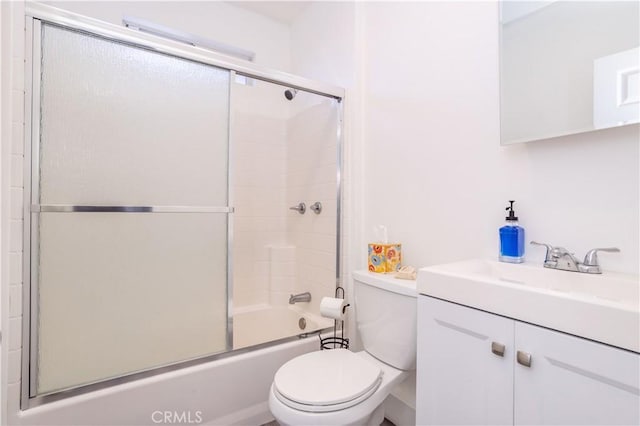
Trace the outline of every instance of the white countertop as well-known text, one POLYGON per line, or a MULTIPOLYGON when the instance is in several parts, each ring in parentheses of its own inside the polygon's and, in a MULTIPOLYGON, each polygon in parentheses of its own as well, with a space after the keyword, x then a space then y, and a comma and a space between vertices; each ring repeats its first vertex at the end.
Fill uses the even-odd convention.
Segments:
POLYGON ((419 293, 468 306, 518 320, 542 326, 640 353, 640 281, 638 276, 608 272, 601 274, 587 274, 549 269, 532 263, 516 264, 503 263, 491 260, 474 259, 465 261, 433 266, 420 269, 418 274, 417 289, 419 293))

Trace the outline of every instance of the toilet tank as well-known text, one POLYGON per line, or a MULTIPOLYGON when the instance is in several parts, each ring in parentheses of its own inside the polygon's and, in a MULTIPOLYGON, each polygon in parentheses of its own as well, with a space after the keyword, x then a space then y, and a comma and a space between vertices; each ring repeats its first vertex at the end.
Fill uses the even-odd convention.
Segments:
POLYGON ((353 273, 354 285, 354 305, 357 327, 365 350, 376 358, 396 368, 403 370, 410 370, 415 369, 416 354, 417 308, 417 296, 416 281, 395 279, 389 276, 365 271, 357 271, 353 273))

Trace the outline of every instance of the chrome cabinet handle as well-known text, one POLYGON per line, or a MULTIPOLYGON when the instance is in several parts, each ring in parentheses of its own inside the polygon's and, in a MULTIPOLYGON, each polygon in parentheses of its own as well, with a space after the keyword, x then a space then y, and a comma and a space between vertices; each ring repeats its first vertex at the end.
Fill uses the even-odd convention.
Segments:
POLYGON ((310 206, 310 209, 314 211, 315 214, 320 214, 322 211, 322 205, 320 202, 316 202, 310 206))
POLYGON ((526 367, 531 367, 531 365, 532 359, 531 354, 521 351, 517 351, 517 356, 516 358, 518 363, 526 367))
POLYGON ((303 202, 301 202, 297 205, 289 208, 290 210, 294 210, 298 212, 300 214, 304 214, 306 211, 306 204, 303 202))
POLYGON ((505 345, 494 341, 494 342, 491 343, 491 349, 492 353, 498 356, 503 357, 504 357, 505 351, 505 345))

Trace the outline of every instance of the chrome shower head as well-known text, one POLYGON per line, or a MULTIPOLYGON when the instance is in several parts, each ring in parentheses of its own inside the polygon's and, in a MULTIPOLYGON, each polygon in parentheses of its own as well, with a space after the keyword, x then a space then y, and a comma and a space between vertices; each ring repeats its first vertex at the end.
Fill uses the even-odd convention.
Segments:
POLYGON ((293 100, 295 97, 297 93, 297 90, 295 89, 286 89, 284 93, 285 96, 287 100, 293 100))

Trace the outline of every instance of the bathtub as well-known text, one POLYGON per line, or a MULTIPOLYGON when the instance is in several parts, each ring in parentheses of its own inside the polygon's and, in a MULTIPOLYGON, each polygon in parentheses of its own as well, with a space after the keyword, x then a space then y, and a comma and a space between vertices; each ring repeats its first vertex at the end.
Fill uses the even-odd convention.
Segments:
POLYGON ((333 320, 308 313, 296 305, 279 306, 261 305, 247 307, 235 308, 233 315, 233 349, 238 349, 280 339, 314 331, 333 326, 333 320))
POLYGON ((20 383, 9 386, 10 398, 8 417, 9 424, 18 425, 60 424, 71 425, 101 424, 108 425, 155 425, 161 423, 176 423, 168 420, 211 425, 263 424, 273 420, 268 408, 268 394, 274 374, 281 365, 291 359, 304 353, 319 350, 319 341, 316 335, 243 351, 242 348, 306 333, 333 326, 333 320, 306 313, 297 306, 275 306, 260 305, 238 308, 234 311, 234 350, 241 349, 238 353, 230 353, 223 358, 158 374, 38 406, 25 411, 18 411, 20 383), (305 318, 306 326, 304 330, 299 327, 300 318, 305 318))
MULTIPOLYGON (((228 357, 164 373, 53 402, 23 411, 18 411, 19 384, 9 386, 9 400, 8 423, 14 425, 40 425, 45 424, 84 425, 90 424, 127 426, 131 425, 152 426, 163 424, 240 425, 269 423, 273 418, 268 408, 269 389, 276 371, 282 364, 299 355, 319 349, 318 337, 311 336, 233 355, 228 357)), ((298 312, 285 308, 248 310, 245 320, 257 319, 262 315, 287 316, 297 324, 298 312)), ((268 329, 262 325, 260 329, 268 329)))

